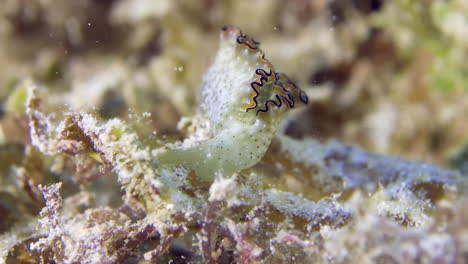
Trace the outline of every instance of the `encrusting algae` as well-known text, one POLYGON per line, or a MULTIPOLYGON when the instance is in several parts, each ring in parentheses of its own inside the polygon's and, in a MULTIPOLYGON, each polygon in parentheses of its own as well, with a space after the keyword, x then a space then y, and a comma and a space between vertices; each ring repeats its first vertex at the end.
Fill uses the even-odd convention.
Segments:
POLYGON ((233 26, 225 26, 222 30, 220 36, 221 43, 213 64, 203 77, 201 95, 201 108, 204 116, 209 119, 212 138, 191 147, 170 149, 158 156, 159 163, 167 163, 182 164, 194 169, 199 177, 206 180, 212 179, 217 172, 227 176, 252 166, 259 162, 266 152, 281 121, 287 111, 308 103, 308 97, 299 87, 284 74, 276 71, 271 63, 265 58, 265 54, 259 47, 259 42, 243 34, 241 30, 233 26))

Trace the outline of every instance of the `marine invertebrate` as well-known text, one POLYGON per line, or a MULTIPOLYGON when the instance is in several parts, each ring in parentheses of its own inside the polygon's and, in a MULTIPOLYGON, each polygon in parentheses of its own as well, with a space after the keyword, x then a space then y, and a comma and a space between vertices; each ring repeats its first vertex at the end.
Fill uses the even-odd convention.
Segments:
POLYGON ((265 58, 265 54, 259 47, 260 43, 244 34, 237 27, 227 26, 222 29, 220 36, 220 46, 214 62, 203 77, 201 95, 201 106, 203 114, 210 122, 213 137, 192 147, 171 149, 159 155, 159 162, 164 163, 177 163, 193 168, 201 179, 211 179, 216 172, 229 175, 243 169, 253 166, 263 157, 284 114, 290 109, 308 103, 308 96, 284 74, 276 72, 272 64, 265 58))

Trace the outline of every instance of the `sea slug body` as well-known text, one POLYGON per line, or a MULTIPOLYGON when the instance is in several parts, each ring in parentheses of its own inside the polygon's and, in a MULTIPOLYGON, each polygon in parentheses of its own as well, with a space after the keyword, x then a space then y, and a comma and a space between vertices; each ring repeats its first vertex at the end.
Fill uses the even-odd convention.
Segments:
POLYGON ((244 34, 235 26, 226 26, 221 29, 220 40, 220 46, 213 63, 202 79, 201 102, 201 109, 204 116, 209 119, 213 137, 193 147, 182 149, 171 149, 158 155, 158 159, 161 164, 179 164, 192 168, 202 180, 211 180, 216 172, 229 176, 236 172, 253 166, 263 157, 283 116, 288 110, 308 103, 307 95, 283 73, 276 72, 272 64, 265 58, 265 54, 259 47, 260 43, 244 34))

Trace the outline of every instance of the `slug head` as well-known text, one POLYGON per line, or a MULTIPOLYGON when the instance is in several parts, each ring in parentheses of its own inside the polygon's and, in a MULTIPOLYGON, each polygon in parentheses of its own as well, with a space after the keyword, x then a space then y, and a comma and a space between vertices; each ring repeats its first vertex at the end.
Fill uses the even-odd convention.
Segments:
POLYGON ((308 97, 300 88, 283 73, 276 72, 270 61, 265 58, 265 54, 259 47, 260 43, 244 34, 235 26, 226 26, 221 30, 220 39, 220 47, 214 62, 203 79, 202 98, 205 112, 215 126, 219 125, 223 126, 226 119, 234 116, 246 124, 254 124, 257 118, 267 122, 271 120, 278 120, 286 111, 308 103, 308 97))

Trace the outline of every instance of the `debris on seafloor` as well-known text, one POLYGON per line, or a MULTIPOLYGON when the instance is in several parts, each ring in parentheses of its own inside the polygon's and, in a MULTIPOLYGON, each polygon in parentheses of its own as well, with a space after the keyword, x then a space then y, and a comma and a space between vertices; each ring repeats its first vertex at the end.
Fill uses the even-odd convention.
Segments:
POLYGON ((267 8, 262 1, 193 4, 189 1, 158 1, 160 7, 144 0, 67 3, 61 3, 54 9, 49 2, 8 0, 0 14, 0 43, 8 44, 9 54, 0 49, 0 64, 10 66, 0 73, 0 102, 0 263, 421 263, 464 263, 467 252, 468 209, 465 149, 459 147, 466 139, 463 113, 468 110, 458 89, 465 78, 456 71, 447 76, 439 67, 425 68, 426 53, 434 53, 436 62, 455 70, 465 49, 462 26, 450 33, 448 25, 466 23, 457 11, 467 7, 460 0, 444 7, 441 1, 418 7, 400 0, 377 5, 294 1, 271 1, 267 8), (223 27, 217 55, 214 50, 218 19, 248 27, 249 22, 238 18, 240 14, 252 12, 263 21, 247 29, 264 42, 260 51, 259 43, 232 26, 223 27), (61 42, 37 47, 42 58, 28 64, 16 54, 31 54, 26 38, 60 38, 61 42), (411 161, 404 157, 420 157, 440 164, 453 149, 460 150, 451 160, 454 172, 426 162, 411 161), (429 42, 419 55, 404 52, 408 38, 421 37, 429 42), (456 43, 447 54, 437 52, 449 46, 428 33, 441 30, 456 43), (384 20, 401 12, 410 24, 403 32, 397 19, 384 20), (430 90, 440 83, 447 94, 443 96, 430 90), (285 70, 301 88, 275 69, 285 70), (200 104, 194 99, 201 81, 200 104), (122 34, 128 37, 127 41, 113 42, 122 34), (421 23, 420 19, 434 19, 437 23, 421 23), (434 112, 428 123, 426 108, 434 112), (352 146, 340 142, 355 142, 363 147, 352 146), (277 25, 267 29, 260 24, 277 25))

